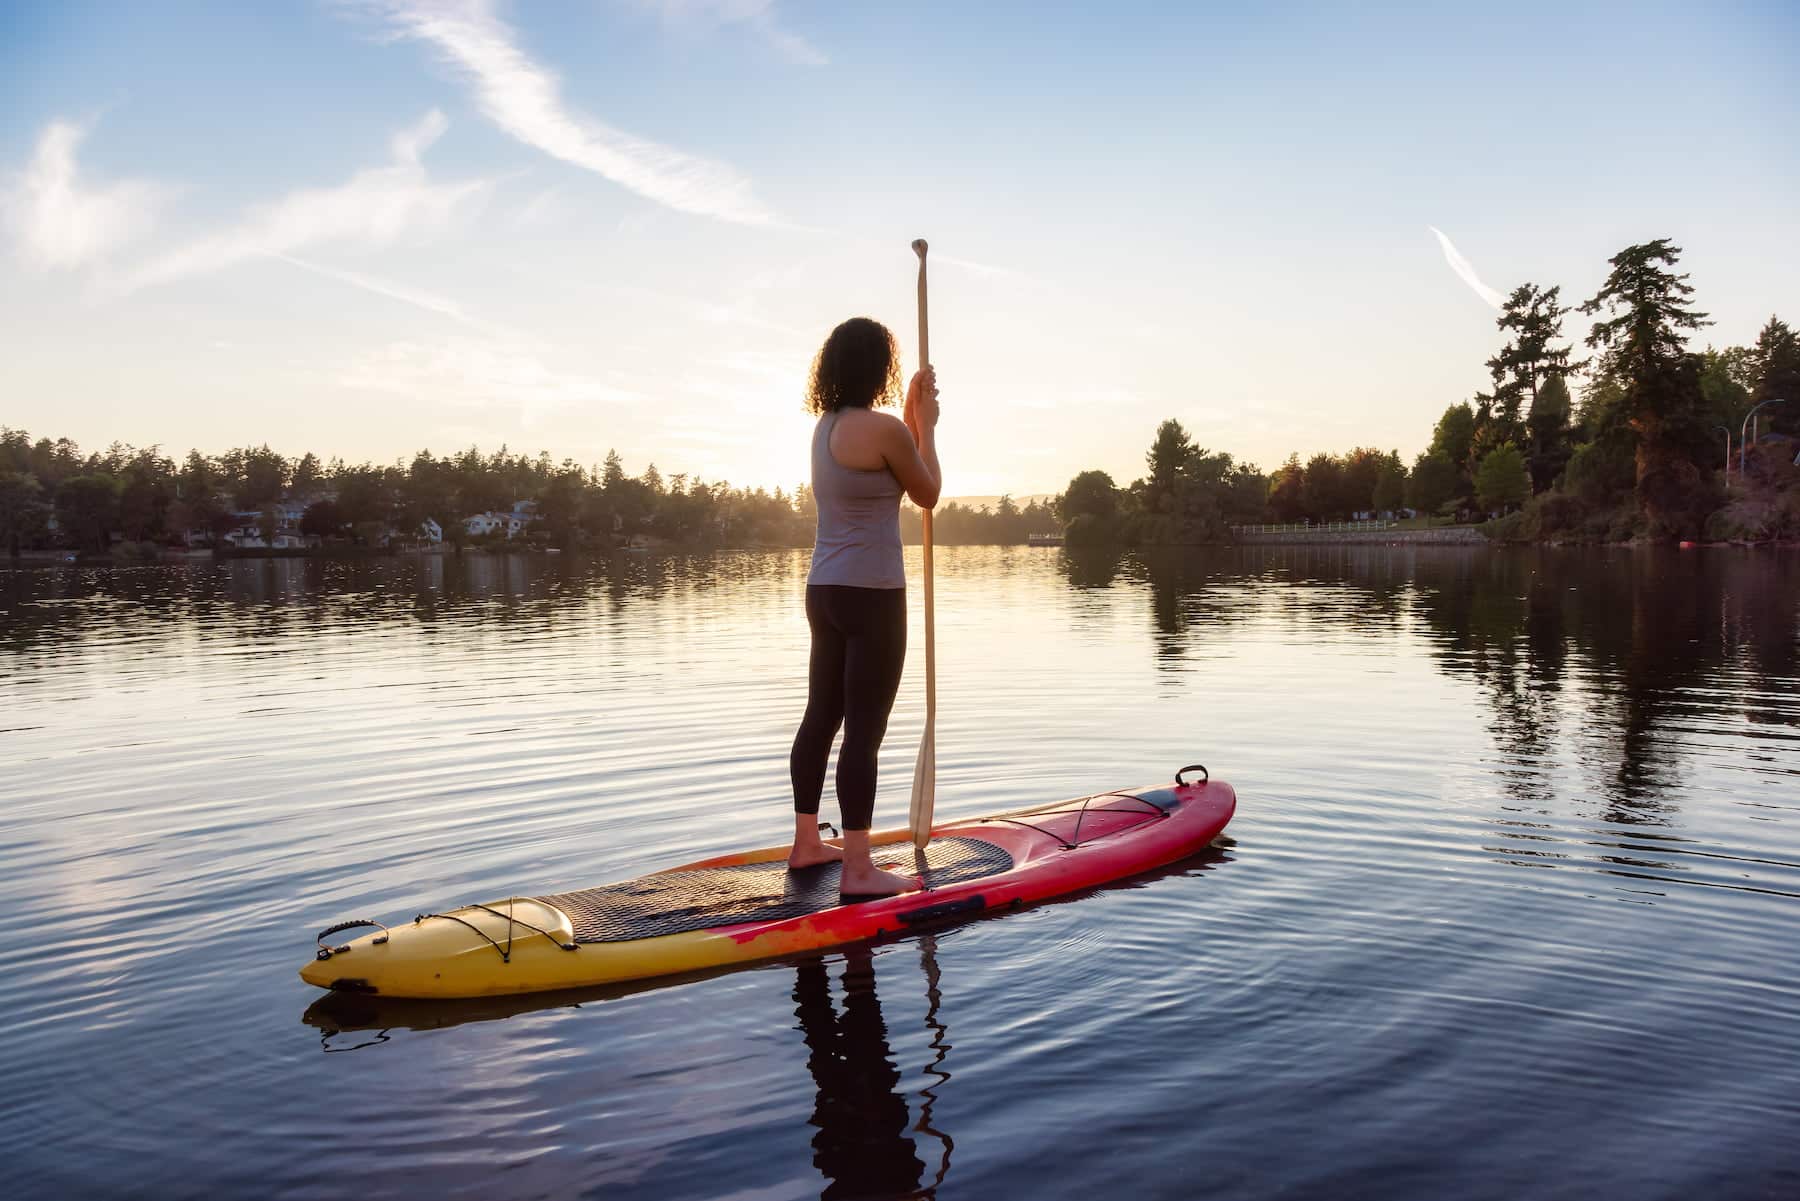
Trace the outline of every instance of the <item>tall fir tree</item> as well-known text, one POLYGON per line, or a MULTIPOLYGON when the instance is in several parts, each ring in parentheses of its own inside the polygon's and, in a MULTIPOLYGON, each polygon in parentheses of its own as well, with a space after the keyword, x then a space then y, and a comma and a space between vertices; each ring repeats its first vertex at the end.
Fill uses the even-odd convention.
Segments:
POLYGON ((1573 451, 1572 428, 1572 401, 1562 374, 1550 374, 1533 398, 1527 422, 1526 460, 1534 491, 1543 491, 1551 486, 1564 469, 1573 451))
POLYGON ((1598 293, 1579 308, 1586 315, 1604 314, 1587 335, 1586 344, 1599 352, 1595 366, 1600 373, 1614 376, 1627 385, 1648 382, 1677 364, 1686 354, 1687 332, 1712 324, 1706 314, 1686 306, 1694 290, 1687 282, 1689 276, 1671 271, 1683 251, 1666 238, 1628 247, 1609 260, 1612 270, 1598 293))
POLYGON ((626 480, 621 458, 616 450, 609 449, 605 459, 601 479, 601 486, 609 492, 618 490, 626 480))
POLYGON ((1525 429, 1520 415, 1528 405, 1534 405, 1545 379, 1578 370, 1585 364, 1570 359, 1573 347, 1553 345, 1562 338, 1562 319, 1573 309, 1559 304, 1560 286, 1543 289, 1532 283, 1524 283, 1510 294, 1496 323, 1499 329, 1512 335, 1497 354, 1486 362, 1494 382, 1494 418, 1501 441, 1518 441, 1525 429))
POLYGON ((1711 499, 1703 476, 1713 468, 1709 436, 1702 419, 1705 403, 1700 381, 1701 358, 1687 351, 1687 333, 1709 324, 1707 315, 1688 306, 1693 290, 1686 275, 1672 271, 1682 252, 1666 238, 1628 247, 1610 259, 1612 270, 1599 291, 1580 307, 1584 314, 1599 315, 1585 342, 1597 351, 1596 371, 1619 382, 1623 390, 1617 413, 1635 434, 1635 480, 1637 500, 1654 533, 1667 538, 1695 534, 1711 499))

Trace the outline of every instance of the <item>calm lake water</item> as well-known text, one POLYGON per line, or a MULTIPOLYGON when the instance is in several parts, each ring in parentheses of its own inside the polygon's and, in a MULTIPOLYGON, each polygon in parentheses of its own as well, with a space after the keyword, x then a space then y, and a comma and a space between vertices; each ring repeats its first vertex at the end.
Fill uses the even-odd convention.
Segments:
MULTIPOLYGON (((10 1197, 1183 1198, 1792 1198, 1800 1195, 1800 555, 1775 552, 1536 551, 1319 547, 1097 559, 1023 548, 939 551, 939 818, 1160 781, 1196 760, 1238 788, 1239 814, 1216 849, 1171 869, 1073 900, 940 931, 668 985, 481 1005, 326 1005, 296 977, 318 928, 347 917, 402 918, 464 900, 579 887, 785 837, 787 748, 804 702, 803 553, 334 562, 289 560, 0 572, 0 963, 0 1115, 10 1197)), ((922 715, 922 643, 915 604, 914 654, 884 753, 878 824, 901 824, 922 715)))

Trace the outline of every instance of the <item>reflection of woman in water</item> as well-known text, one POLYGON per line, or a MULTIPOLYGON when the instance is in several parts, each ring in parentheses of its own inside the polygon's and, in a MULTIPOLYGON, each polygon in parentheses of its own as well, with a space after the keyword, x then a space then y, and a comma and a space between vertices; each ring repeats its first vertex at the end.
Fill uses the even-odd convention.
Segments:
POLYGON ((814 362, 807 405, 819 418, 812 436, 811 473, 819 525, 804 599, 811 640, 806 711, 793 745, 790 760, 796 825, 788 866, 799 869, 842 859, 841 891, 848 896, 887 895, 919 888, 919 878, 878 870, 871 858, 869 837, 876 786, 877 757, 900 680, 906 644, 905 582, 898 517, 902 491, 925 509, 936 505, 942 484, 935 445, 938 399, 934 374, 928 365, 911 379, 900 420, 875 408, 895 399, 899 389, 899 355, 890 331, 873 320, 855 317, 834 328, 814 362), (820 840, 817 817, 828 758, 840 724, 844 732, 836 779, 844 837, 842 850, 820 840))
MULTIPOLYGON (((809 1051, 808 1066, 818 1090, 811 1122, 818 1129, 813 1139, 814 1163, 828 1182, 820 1197, 828 1201, 907 1195, 918 1192, 925 1166, 910 1135, 907 1101, 896 1091, 902 1077, 887 1042, 887 1031, 874 985, 873 956, 866 944, 845 951, 843 1013, 833 1005, 827 964, 819 958, 798 965, 795 989, 796 1014, 809 1051)), ((923 1116, 917 1129, 936 1136, 945 1145, 944 1162, 922 1195, 930 1196, 947 1171, 949 1140, 931 1128, 923 1116)), ((923 946, 929 979, 936 977, 929 947, 923 946)))

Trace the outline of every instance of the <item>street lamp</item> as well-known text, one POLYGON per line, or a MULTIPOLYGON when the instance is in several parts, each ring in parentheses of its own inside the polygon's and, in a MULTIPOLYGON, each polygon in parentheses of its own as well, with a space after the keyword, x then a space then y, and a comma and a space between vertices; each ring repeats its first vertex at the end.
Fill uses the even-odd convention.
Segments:
POLYGON ((1729 467, 1730 435, 1728 427, 1723 425, 1716 425, 1715 429, 1725 434, 1725 448, 1724 469, 1728 481, 1729 475, 1729 467))
POLYGON ((1786 399, 1778 398, 1772 398, 1762 402, 1753 408, 1745 417, 1740 433, 1740 476, 1744 476, 1745 468, 1745 457, 1746 447, 1745 440, 1750 420, 1761 408, 1771 404, 1786 403, 1786 399))

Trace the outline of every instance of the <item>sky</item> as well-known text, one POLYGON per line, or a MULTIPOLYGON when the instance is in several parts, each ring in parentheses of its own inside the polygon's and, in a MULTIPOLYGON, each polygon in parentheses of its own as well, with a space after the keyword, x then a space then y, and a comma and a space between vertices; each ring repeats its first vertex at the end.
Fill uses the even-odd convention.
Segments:
POLYGON ((1799 8, 1789 3, 1436 5, 1053 3, 834 3, 823 0, 593 0, 587 3, 391 0, 128 4, 0 4, 0 424, 98 449, 118 440, 175 454, 250 445, 377 463, 478 445, 595 463, 617 448, 628 468, 789 489, 807 472, 806 368, 826 333, 853 314, 888 322, 910 370, 917 364, 914 237, 930 240, 931 349, 943 394, 939 441, 949 495, 1054 492, 1089 467, 1136 479, 1159 421, 1177 417, 1201 445, 1271 469, 1293 452, 1423 448, 1441 410, 1487 386, 1497 296, 1528 280, 1585 300, 1624 245, 1670 236, 1713 322, 1698 343, 1746 344, 1772 313, 1800 322, 1799 8))

